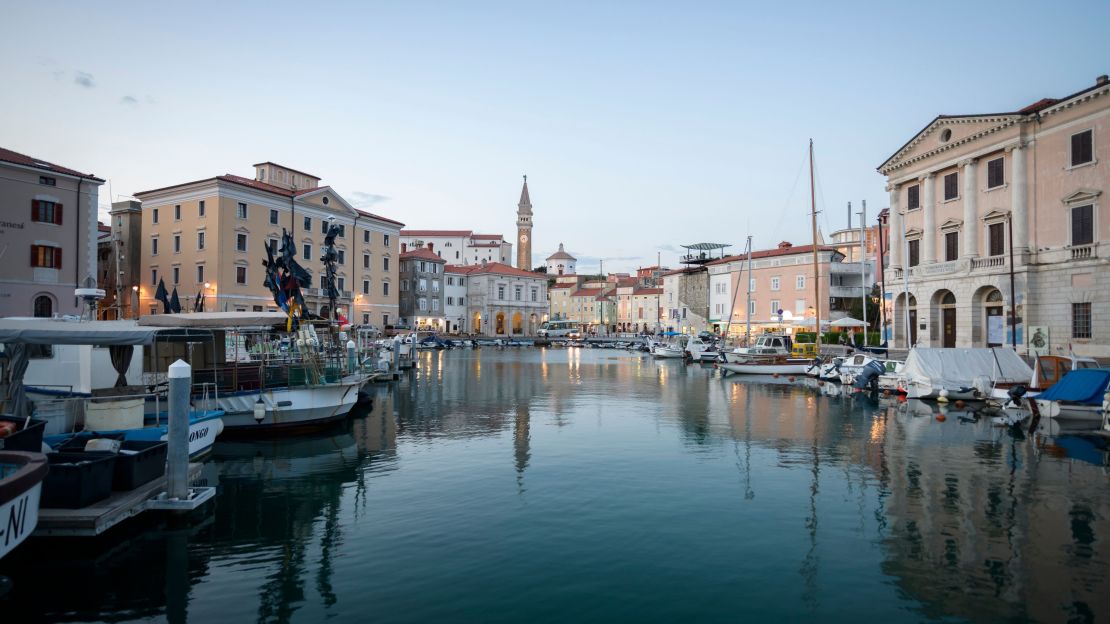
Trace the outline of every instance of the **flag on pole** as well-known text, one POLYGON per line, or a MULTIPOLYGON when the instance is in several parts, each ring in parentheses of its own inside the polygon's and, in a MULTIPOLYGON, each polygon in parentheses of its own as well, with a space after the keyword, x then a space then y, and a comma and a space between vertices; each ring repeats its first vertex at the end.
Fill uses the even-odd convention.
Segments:
POLYGON ((181 307, 176 287, 174 287, 171 297, 169 302, 170 312, 175 314, 181 312, 181 307))
POLYGON ((164 284, 164 280, 160 278, 159 281, 154 298, 163 304, 163 313, 166 314, 170 313, 170 303, 168 297, 168 293, 164 284))

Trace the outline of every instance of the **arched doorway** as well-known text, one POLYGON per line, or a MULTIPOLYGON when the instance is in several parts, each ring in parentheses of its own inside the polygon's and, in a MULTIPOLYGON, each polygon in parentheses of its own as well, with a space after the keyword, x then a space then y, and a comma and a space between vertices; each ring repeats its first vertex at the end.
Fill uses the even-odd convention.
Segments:
POLYGON ((933 297, 934 309, 937 313, 933 315, 933 336, 939 338, 940 346, 946 348, 954 348, 956 344, 956 323, 957 319, 955 295, 951 291, 941 290, 935 293, 933 297))
POLYGON ((515 312, 512 316, 512 335, 521 335, 523 332, 523 315, 519 312, 515 312))
POLYGON ((482 318, 480 312, 476 312, 473 314, 472 325, 469 331, 474 334, 482 334, 482 318))
POLYGON ((538 317, 536 313, 532 313, 529 318, 528 335, 533 335, 536 333, 536 329, 538 325, 538 317))
POLYGON ((986 332, 986 345, 990 347, 1003 346, 1005 339, 1005 325, 1003 313, 1003 297, 999 289, 994 289, 987 293, 983 303, 986 332))
POLYGON ((38 295, 33 302, 33 316, 40 318, 48 318, 52 317, 54 308, 52 298, 48 295, 38 295))
POLYGON ((505 335, 505 314, 502 312, 498 312, 495 317, 495 334, 500 335, 505 335))

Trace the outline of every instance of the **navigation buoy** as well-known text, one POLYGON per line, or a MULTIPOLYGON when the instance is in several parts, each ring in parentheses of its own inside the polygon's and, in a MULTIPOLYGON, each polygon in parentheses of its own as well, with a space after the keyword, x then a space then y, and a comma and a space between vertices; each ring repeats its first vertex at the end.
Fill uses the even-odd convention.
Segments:
POLYGON ((938 413, 936 416, 936 420, 942 422, 946 421, 946 416, 943 414, 938 413))
POLYGON ((958 409, 963 409, 966 405, 964 401, 962 400, 957 400, 955 403, 955 407, 958 409))

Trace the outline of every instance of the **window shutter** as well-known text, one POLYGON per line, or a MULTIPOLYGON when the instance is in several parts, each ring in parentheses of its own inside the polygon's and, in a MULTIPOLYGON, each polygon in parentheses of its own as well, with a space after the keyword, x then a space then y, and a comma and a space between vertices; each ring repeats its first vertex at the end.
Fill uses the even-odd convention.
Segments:
POLYGON ((61 225, 63 220, 62 215, 63 205, 60 203, 56 204, 55 203, 54 223, 60 225, 61 225))
POLYGON ((61 269, 62 265, 62 248, 54 248, 54 269, 61 269))
POLYGON ((31 267, 38 267, 37 261, 37 257, 38 245, 31 245, 31 267))
POLYGON ((32 200, 32 221, 38 221, 39 217, 39 200, 32 200))

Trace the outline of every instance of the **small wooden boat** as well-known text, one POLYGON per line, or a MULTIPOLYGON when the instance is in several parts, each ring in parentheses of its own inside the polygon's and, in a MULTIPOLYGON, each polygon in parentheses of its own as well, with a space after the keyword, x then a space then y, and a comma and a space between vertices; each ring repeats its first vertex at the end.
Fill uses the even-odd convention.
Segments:
POLYGON ((46 455, 35 452, 0 450, 0 560, 9 553, 32 533, 37 525, 42 483, 48 471, 46 455))

